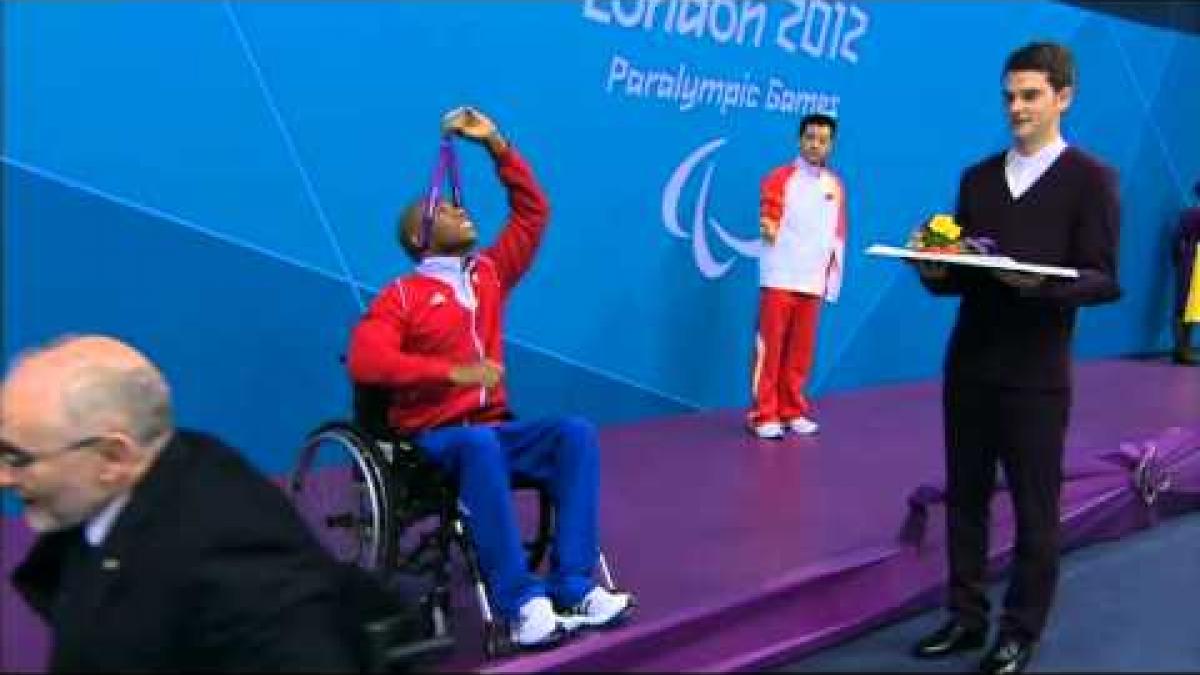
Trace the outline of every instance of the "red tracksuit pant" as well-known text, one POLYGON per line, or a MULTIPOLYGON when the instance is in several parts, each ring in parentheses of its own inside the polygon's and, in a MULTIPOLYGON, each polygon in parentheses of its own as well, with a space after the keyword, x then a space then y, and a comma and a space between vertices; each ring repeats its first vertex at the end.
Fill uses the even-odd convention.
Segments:
POLYGON ((809 416, 810 405, 804 394, 813 361, 818 313, 822 299, 818 296, 781 289, 762 287, 761 291, 757 334, 755 339, 751 389, 753 402, 749 415, 749 423, 754 426, 770 422, 785 422, 800 416, 809 416))

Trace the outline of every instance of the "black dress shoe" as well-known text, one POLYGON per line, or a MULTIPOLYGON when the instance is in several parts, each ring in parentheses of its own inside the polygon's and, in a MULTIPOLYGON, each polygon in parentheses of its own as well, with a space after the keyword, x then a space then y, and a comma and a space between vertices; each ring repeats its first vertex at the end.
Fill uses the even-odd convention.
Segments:
POLYGON ((913 655, 920 658, 936 658, 959 652, 980 649, 984 644, 986 636, 986 628, 971 628, 955 620, 951 620, 918 642, 912 650, 913 655))
POLYGON ((1017 636, 1001 634, 997 637, 996 641, 980 662, 979 668, 980 672, 990 675, 1006 675, 1023 672, 1032 657, 1035 643, 1017 636))

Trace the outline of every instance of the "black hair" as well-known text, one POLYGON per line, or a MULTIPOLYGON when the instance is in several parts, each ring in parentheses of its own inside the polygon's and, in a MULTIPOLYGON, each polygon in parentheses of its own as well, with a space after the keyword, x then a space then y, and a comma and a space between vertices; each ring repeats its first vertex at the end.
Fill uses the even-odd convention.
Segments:
POLYGON ((809 125, 825 126, 829 128, 831 137, 837 134, 837 122, 836 118, 826 113, 807 113, 802 119, 798 128, 798 135, 802 136, 809 125))
POLYGON ((1057 91, 1074 86, 1076 82, 1076 69, 1073 56, 1068 48, 1060 44, 1051 42, 1032 42, 1012 52, 1007 59, 1004 66, 1004 75, 1017 71, 1035 71, 1044 73, 1052 87, 1057 91))

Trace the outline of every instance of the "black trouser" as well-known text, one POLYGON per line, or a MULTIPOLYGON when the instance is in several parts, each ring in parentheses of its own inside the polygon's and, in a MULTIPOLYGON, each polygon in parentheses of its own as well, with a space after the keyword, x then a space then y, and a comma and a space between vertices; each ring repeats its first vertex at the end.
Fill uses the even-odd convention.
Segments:
POLYGON ((981 628, 987 626, 989 607, 985 591, 989 508, 996 481, 996 462, 1003 468, 1013 502, 1017 524, 1014 564, 1000 622, 1001 629, 1035 640, 1044 627, 1057 581, 1059 505, 1065 437, 1071 399, 1069 390, 1029 390, 948 382, 943 393, 947 481, 947 532, 950 576, 949 607, 965 625, 981 628))

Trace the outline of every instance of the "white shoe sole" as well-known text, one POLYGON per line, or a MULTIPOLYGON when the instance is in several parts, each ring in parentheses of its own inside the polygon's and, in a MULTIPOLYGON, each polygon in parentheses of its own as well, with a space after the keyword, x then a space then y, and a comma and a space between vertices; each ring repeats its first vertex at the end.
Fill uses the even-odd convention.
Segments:
POLYGON ((575 630, 567 626, 566 620, 560 620, 554 630, 539 640, 528 642, 523 642, 510 635, 510 642, 517 650, 524 651, 542 651, 552 649, 562 644, 570 635, 575 630))
POLYGON ((782 425, 764 430, 763 426, 750 428, 750 433, 759 439, 770 440, 776 440, 784 438, 786 434, 785 429, 782 425))
POLYGON ((632 613, 637 604, 636 596, 629 594, 626 605, 609 618, 605 619, 577 614, 560 615, 562 621, 567 630, 574 631, 583 628, 607 628, 614 627, 624 622, 632 613))

